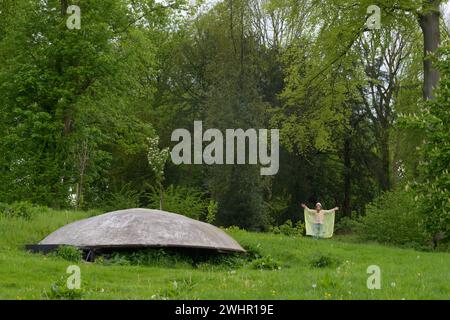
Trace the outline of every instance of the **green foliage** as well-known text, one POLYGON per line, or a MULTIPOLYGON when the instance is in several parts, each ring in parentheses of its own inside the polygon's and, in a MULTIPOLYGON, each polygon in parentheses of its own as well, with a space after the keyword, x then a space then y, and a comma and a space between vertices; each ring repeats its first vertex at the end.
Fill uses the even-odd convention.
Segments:
MULTIPOLYGON (((418 97, 423 54, 420 33, 414 14, 398 14, 405 5, 411 13, 423 9, 421 1, 378 2, 382 9, 391 13, 383 16, 383 29, 364 32, 368 0, 356 4, 348 0, 319 2, 312 5, 309 0, 291 1, 222 1, 205 11, 176 11, 186 2, 177 0, 168 8, 152 0, 89 0, 82 5, 82 30, 68 30, 65 25, 67 15, 61 12, 62 1, 8 1, 0 4, 0 200, 6 203, 24 201, 56 208, 98 209, 111 210, 147 206, 168 210, 219 225, 261 231, 290 219, 297 221, 301 218, 300 201, 345 204, 345 214, 355 211, 359 215, 381 190, 388 190, 397 183, 418 177, 415 189, 423 208, 428 237, 449 233, 448 114, 448 48, 443 48, 440 66, 442 79, 436 101, 419 110, 418 97), (206 128, 279 128, 281 136, 280 171, 276 177, 260 177, 259 166, 225 166, 175 165, 167 161, 171 134, 177 127, 190 129, 194 120, 202 120, 206 128), (414 136, 396 126, 399 111, 418 112, 414 136), (425 138, 419 176, 416 171, 418 159, 413 151, 423 134, 425 138), (380 56, 391 58, 391 65, 384 61, 380 56), (144 196, 151 191, 149 202, 144 196)), ((303 233, 302 227, 286 224, 272 229, 276 233, 294 235, 303 233)), ((19 208, 8 215, 30 219, 29 209, 19 208)), ((351 230, 350 221, 342 220, 336 227, 351 230)))
POLYGON ((280 270, 281 266, 280 262, 276 260, 269 255, 253 260, 250 264, 250 267, 254 269, 265 270, 280 270))
POLYGON ((240 268, 247 262, 248 258, 240 254, 226 253, 228 254, 222 254, 211 252, 202 252, 178 251, 167 249, 145 249, 132 252, 114 252, 110 254, 106 254, 96 258, 95 262, 98 264, 112 266, 116 265, 121 266, 149 266, 167 268, 182 268, 191 267, 208 270, 227 269, 240 268))
MULTIPOLYGON (((164 38, 165 28, 171 21, 172 9, 163 9, 161 4, 145 1, 136 2, 108 0, 82 3, 82 31, 68 30, 66 26, 67 16, 61 6, 67 1, 53 1, 39 2, 24 0, 9 4, 0 11, 1 28, 0 45, 0 107, 2 111, 0 117, 0 181, 0 201, 7 202, 25 200, 54 207, 93 208, 112 190, 133 180, 136 185, 144 185, 143 180, 148 179, 149 168, 144 158, 148 150, 147 139, 156 136, 149 121, 148 101, 142 97, 153 97, 153 83, 142 83, 141 79, 155 79, 156 54, 160 40, 164 38), (152 23, 134 23, 147 19, 152 23)), ((179 6, 180 1, 176 1, 174 8, 179 6)))
POLYGON ((440 50, 440 60, 435 62, 438 69, 440 70, 441 76, 439 87, 435 92, 436 98, 427 103, 418 114, 414 114, 402 117, 402 124, 409 127, 420 129, 424 136, 423 144, 420 147, 421 162, 419 166, 419 177, 413 185, 413 187, 418 197, 417 201, 423 209, 423 217, 428 235, 430 240, 438 234, 442 234, 447 235, 445 240, 449 241, 450 225, 450 203, 449 199, 450 185, 450 175, 449 171, 450 155, 450 110, 449 106, 450 96, 450 61, 448 57, 450 53, 450 44, 447 42, 440 50))
POLYGON ((75 247, 71 246, 61 246, 52 254, 55 256, 71 262, 80 262, 82 259, 82 251, 75 247))
MULTIPOLYGON (((34 215, 41 208, 33 206, 30 202, 20 201, 22 202, 15 202, 10 205, 2 203, 0 203, 0 215, 6 218, 18 218, 28 220, 32 219, 34 215)), ((41 210, 45 210, 42 207, 41 210)))
POLYGON ((284 224, 279 226, 271 227, 270 231, 276 234, 283 234, 289 236, 303 236, 305 233, 305 224, 300 221, 299 221, 294 225, 291 220, 287 220, 284 224))
POLYGON ((42 294, 42 298, 48 300, 81 300, 86 292, 82 289, 69 289, 67 286, 66 280, 63 276, 60 279, 52 283, 51 287, 49 291, 43 290, 42 294))
POLYGON ((337 221, 335 225, 335 233, 338 234, 343 234, 356 232, 358 224, 357 219, 344 216, 337 221))
POLYGON ((196 284, 193 282, 192 278, 184 278, 186 279, 176 280, 172 281, 167 287, 151 297, 152 299, 161 300, 173 300, 175 299, 194 300, 198 299, 191 293, 195 288, 196 284))
POLYGON ((250 261, 247 256, 245 256, 239 253, 226 253, 222 254, 209 254, 201 256, 194 257, 194 267, 198 269, 202 269, 207 271, 220 270, 235 270, 243 267, 250 261))
POLYGON ((205 220, 207 223, 214 224, 214 222, 215 222, 218 209, 218 205, 216 201, 212 200, 210 200, 207 209, 207 215, 205 220))
POLYGON ((389 244, 415 246, 425 244, 425 231, 423 211, 425 209, 418 202, 414 200, 414 194, 403 190, 388 192, 384 193, 373 202, 366 207, 366 215, 361 217, 357 224, 357 232, 363 239, 376 241, 389 244))
MULTIPOLYGON (((251 232, 230 228, 226 231, 247 250, 249 256, 265 257, 269 255, 281 265, 283 269, 276 271, 263 271, 249 267, 252 258, 243 256, 245 263, 241 266, 227 266, 198 263, 194 265, 182 264, 175 268, 138 265, 106 266, 97 262, 88 264, 82 274, 82 299, 162 299, 167 296, 165 290, 174 289, 174 279, 182 287, 183 280, 187 281, 186 290, 180 288, 178 298, 219 299, 377 299, 446 299, 450 292, 447 284, 450 279, 448 268, 450 261, 449 254, 444 252, 425 252, 407 248, 398 248, 372 243, 355 243, 345 235, 322 241, 316 241, 307 237, 291 237, 269 233, 251 232), (374 263, 389 271, 382 274, 382 290, 367 290, 367 267, 374 263), (343 261, 338 267, 315 268, 310 265, 311 256, 319 252, 343 261), (191 279, 193 286, 188 285, 191 279)), ((0 264, 2 279, 0 298, 9 300, 18 299, 27 300, 48 299, 52 282, 60 278, 54 274, 65 271, 68 265, 67 261, 25 252, 23 248, 25 244, 38 242, 51 232, 68 223, 88 217, 93 212, 48 210, 47 212, 38 212, 32 221, 21 219, 0 219, 0 260, 9 262, 0 264)), ((61 289, 66 290, 61 280, 61 289)))
MULTIPOLYGON (((171 185, 163 191, 163 210, 184 215, 191 218, 199 220, 207 215, 209 202, 205 198, 204 194, 199 189, 191 187, 175 186, 171 185)), ((159 208, 159 203, 160 199, 159 190, 156 189, 149 194, 149 205, 153 208, 159 208)))
POLYGON ((269 219, 271 220, 270 223, 273 224, 281 223, 283 222, 282 218, 283 216, 286 212, 289 207, 290 203, 292 202, 292 198, 291 195, 282 195, 280 196, 276 196, 272 199, 266 203, 268 209, 269 219))
POLYGON ((161 249, 148 249, 144 250, 140 250, 135 252, 115 252, 110 255, 109 254, 96 262, 107 265, 136 266, 159 266, 167 268, 176 267, 182 265, 192 265, 193 261, 190 256, 179 253, 171 252, 161 249))
POLYGON ((314 268, 324 268, 331 267, 335 266, 339 264, 339 260, 329 254, 325 254, 320 252, 315 252, 311 257, 309 260, 309 265, 314 268))
POLYGON ((114 192, 110 192, 106 197, 107 197, 103 202, 102 208, 107 211, 112 211, 124 209, 135 208, 140 208, 140 202, 141 192, 134 190, 130 184, 124 184, 119 190, 114 192))
POLYGON ((161 183, 164 179, 164 170, 165 164, 169 156, 169 151, 167 147, 161 150, 159 148, 159 137, 147 138, 148 144, 148 151, 147 156, 148 162, 154 173, 157 180, 161 183))

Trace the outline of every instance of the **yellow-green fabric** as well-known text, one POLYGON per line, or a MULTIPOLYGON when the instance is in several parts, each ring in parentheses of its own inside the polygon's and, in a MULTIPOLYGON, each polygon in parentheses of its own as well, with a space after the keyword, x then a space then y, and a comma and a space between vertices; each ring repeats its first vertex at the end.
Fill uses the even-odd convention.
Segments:
MULTIPOLYGON (((335 219, 335 210, 323 210, 324 214, 324 217, 322 234, 324 238, 330 238, 333 236, 335 219)), ((315 210, 304 208, 304 212, 306 235, 315 236, 313 226, 315 222, 315 210)))

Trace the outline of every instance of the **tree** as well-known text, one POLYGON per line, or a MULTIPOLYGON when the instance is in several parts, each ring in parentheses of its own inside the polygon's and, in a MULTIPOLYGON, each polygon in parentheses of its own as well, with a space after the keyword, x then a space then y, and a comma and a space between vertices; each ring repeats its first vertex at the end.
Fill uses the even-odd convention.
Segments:
POLYGON ((163 192, 164 170, 165 164, 169 156, 169 151, 167 147, 159 151, 159 140, 158 136, 153 138, 148 138, 148 155, 147 153, 148 162, 154 173, 157 186, 159 190, 160 200, 159 202, 160 210, 163 210, 163 192))
MULTIPOLYGON (((3 63, 0 67, 0 98, 1 114, 0 135, 4 138, 0 142, 0 178, 6 182, 2 186, 1 201, 29 200, 39 203, 58 207, 71 205, 74 199, 78 206, 96 205, 117 186, 127 184, 133 175, 145 180, 145 175, 151 175, 146 164, 147 139, 155 134, 147 119, 146 106, 141 104, 143 71, 156 66, 155 57, 157 50, 154 40, 170 23, 171 8, 149 1, 93 1, 80 3, 83 22, 81 30, 69 30, 66 25, 66 12, 68 1, 56 0, 41 2, 21 0, 2 3, 1 18, 0 54, 3 63), (136 158, 142 166, 130 165, 136 158), (135 171, 142 168, 145 173, 135 171)), ((140 186, 145 185, 136 178, 134 184, 140 186)))
POLYGON ((431 55, 436 54, 440 43, 440 5, 443 0, 429 0, 423 2, 422 10, 418 14, 419 23, 423 33, 424 51, 424 78, 423 95, 425 100, 434 99, 433 89, 437 87, 439 80, 439 72, 432 64, 431 55))
POLYGON ((360 51, 358 55, 363 66, 365 75, 365 81, 359 87, 364 113, 370 120, 369 124, 373 131, 374 136, 377 142, 377 147, 380 160, 379 173, 381 190, 386 191, 391 189, 392 179, 392 170, 391 135, 396 119, 396 114, 395 109, 398 105, 397 98, 399 94, 408 64, 408 60, 412 56, 415 45, 414 31, 411 31, 409 35, 406 31, 393 29, 385 24, 384 28, 378 33, 373 33, 368 37, 361 37, 358 46, 360 51))
POLYGON ((420 147, 420 155, 422 160, 419 167, 420 173, 413 186, 418 195, 417 200, 422 209, 430 239, 435 239, 440 240, 444 238, 449 240, 448 236, 450 231, 450 204, 449 200, 450 180, 450 175, 448 165, 450 162, 450 110, 449 106, 450 96, 450 62, 448 59, 450 52, 450 45, 447 44, 439 50, 440 56, 440 60, 436 64, 442 76, 436 95, 435 99, 428 102, 419 113, 406 116, 402 119, 402 124, 423 130, 424 136, 424 140, 420 147))

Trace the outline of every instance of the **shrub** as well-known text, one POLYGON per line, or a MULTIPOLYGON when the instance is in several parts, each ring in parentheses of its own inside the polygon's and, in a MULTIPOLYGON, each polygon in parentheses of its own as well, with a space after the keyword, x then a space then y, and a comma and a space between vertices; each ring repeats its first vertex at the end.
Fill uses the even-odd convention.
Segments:
POLYGON ((269 230, 273 233, 278 234, 283 234, 289 236, 303 236, 305 231, 305 227, 303 223, 299 221, 294 226, 291 220, 287 220, 284 224, 280 226, 273 227, 269 230))
POLYGON ((260 258, 263 256, 260 249, 261 249, 261 245, 258 243, 256 246, 248 244, 243 244, 242 247, 246 250, 246 254, 245 255, 248 260, 252 260, 260 258))
POLYGON ((225 254, 217 254, 201 257, 200 259, 196 259, 195 263, 195 267, 199 269, 204 269, 209 270, 207 269, 223 270, 236 269, 244 266, 246 262, 246 258, 244 255, 235 253, 229 253, 225 254))
POLYGON ((343 216, 335 225, 335 233, 343 234, 348 233, 352 233, 357 231, 358 223, 356 219, 353 219, 349 217, 343 216))
POLYGON ((210 200, 208 205, 207 210, 206 222, 212 224, 215 222, 217 213, 218 211, 218 203, 214 200, 210 200))
POLYGON ((68 261, 74 262, 78 262, 82 260, 82 251, 75 247, 71 246, 60 246, 54 254, 56 256, 68 261))
POLYGON ((167 267, 174 266, 181 264, 185 264, 192 265, 193 261, 191 257, 185 254, 174 252, 169 252, 162 249, 156 249, 158 250, 151 249, 146 250, 142 250, 132 253, 129 257, 131 265, 154 265, 163 266, 167 267))
POLYGON ((450 181, 449 165, 450 161, 450 110, 449 106, 450 94, 450 61, 448 57, 450 53, 450 42, 446 41, 439 50, 435 64, 441 75, 439 86, 435 92, 435 98, 428 101, 419 113, 400 118, 400 124, 420 130, 423 135, 423 142, 419 149, 419 156, 421 160, 418 169, 419 173, 413 186, 419 202, 425 207, 423 220, 428 234, 428 239, 433 241, 437 246, 440 241, 448 244, 450 240, 450 203, 449 199, 450 181))
POLYGON ((14 203, 10 205, 6 204, 0 204, 0 212, 4 217, 11 218, 22 218, 20 219, 30 220, 33 216, 37 208, 32 205, 31 203, 27 202, 14 202, 14 203))
POLYGON ((266 207, 267 207, 269 223, 272 224, 279 224, 283 222, 283 217, 287 211, 289 207, 289 206, 292 202, 291 197, 291 195, 284 195, 280 196, 277 196, 272 198, 270 201, 266 202, 266 207))
POLYGON ((270 256, 270 255, 256 259, 251 262, 250 267, 254 269, 265 270, 277 270, 281 269, 281 264, 270 256))
POLYGON ((417 246, 425 243, 425 231, 423 217, 420 211, 421 209, 414 200, 413 194, 406 191, 398 190, 396 191, 386 192, 376 199, 366 207, 366 215, 360 218, 357 226, 358 234, 363 238, 367 240, 373 240, 382 243, 400 245, 417 246))
POLYGON ((241 254, 233 253, 226 254, 206 252, 187 252, 163 249, 146 249, 133 252, 115 252, 111 254, 97 257, 95 263, 99 264, 110 265, 133 266, 158 266, 168 268, 181 267, 191 267, 205 269, 215 268, 226 269, 242 267, 247 261, 247 257, 241 254))
POLYGON ((96 259, 96 262, 108 265, 120 265, 145 266, 156 266, 173 267, 180 262, 192 264, 192 260, 191 258, 180 253, 172 252, 168 252, 162 249, 147 249, 143 250, 139 250, 134 252, 115 252, 109 255, 105 255, 102 259, 96 259))
MULTIPOLYGON (((207 215, 209 202, 206 201, 203 193, 196 188, 176 186, 176 188, 172 185, 163 191, 163 210, 176 213, 181 214, 194 219, 198 219, 203 218, 207 215)), ((154 191, 149 194, 150 206, 154 208, 160 208, 160 198, 159 191, 155 189, 154 191)))
POLYGON ((339 264, 339 260, 337 258, 333 257, 330 255, 317 252, 311 257, 309 262, 310 266, 316 268, 320 268, 331 267, 339 264))
POLYGON ((84 294, 84 289, 70 289, 67 287, 66 278, 62 277, 55 282, 53 282, 49 291, 45 290, 42 293, 42 298, 52 300, 81 300, 84 294))
POLYGON ((131 265, 130 258, 129 260, 128 256, 120 253, 114 253, 106 257, 104 256, 97 257, 95 260, 96 263, 108 265, 128 266, 131 265))
POLYGON ((133 189, 130 184, 125 184, 120 190, 112 192, 108 194, 106 199, 103 204, 103 208, 107 211, 119 210, 132 208, 136 208, 140 207, 140 201, 141 193, 133 189))

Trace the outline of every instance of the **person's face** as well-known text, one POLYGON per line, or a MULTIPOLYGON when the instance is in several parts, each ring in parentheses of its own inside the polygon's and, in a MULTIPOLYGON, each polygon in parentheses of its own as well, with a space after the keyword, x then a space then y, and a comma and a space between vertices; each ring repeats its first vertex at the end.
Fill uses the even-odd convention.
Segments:
POLYGON ((316 204, 316 210, 319 210, 317 211, 321 210, 321 206, 318 204, 316 204))

